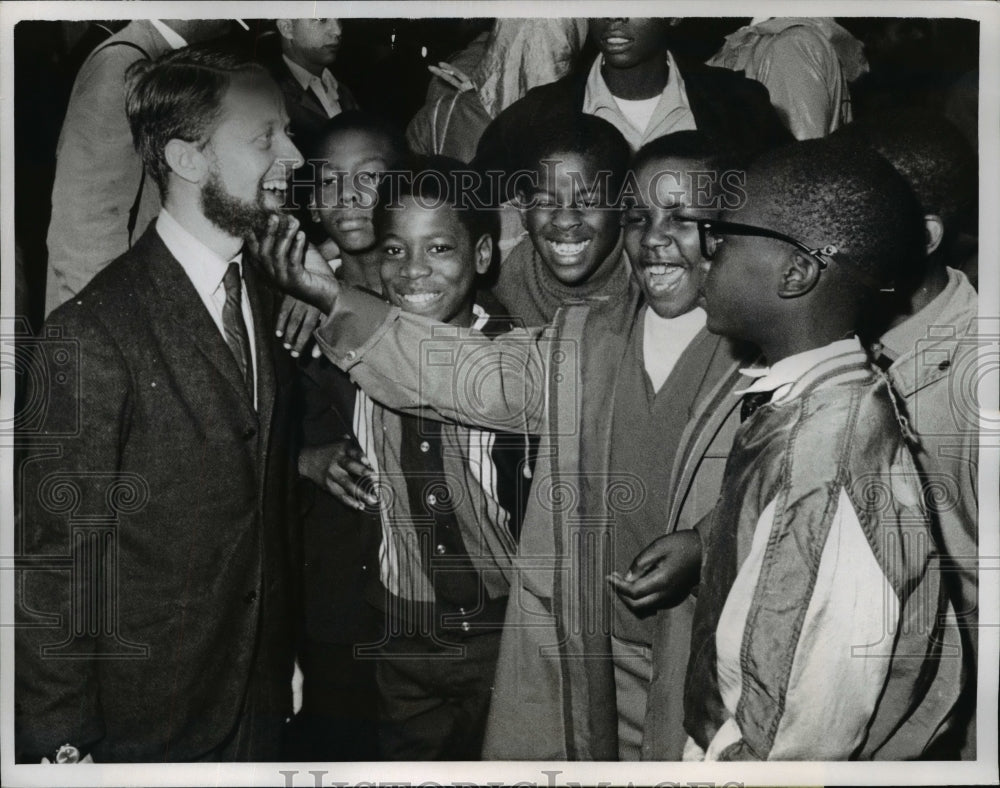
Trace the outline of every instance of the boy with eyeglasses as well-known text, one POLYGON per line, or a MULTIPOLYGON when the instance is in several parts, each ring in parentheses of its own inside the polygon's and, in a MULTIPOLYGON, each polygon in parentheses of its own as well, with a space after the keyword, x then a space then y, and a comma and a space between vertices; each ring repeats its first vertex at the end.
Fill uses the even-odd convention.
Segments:
POLYGON ((882 286, 895 278, 895 263, 921 253, 923 225, 919 208, 902 178, 873 151, 828 140, 801 143, 762 157, 748 170, 745 207, 723 214, 723 221, 697 221, 704 256, 711 261, 704 285, 709 330, 758 345, 770 366, 746 372, 756 379, 745 391, 747 417, 732 446, 719 501, 709 524, 701 529, 703 557, 686 685, 685 726, 690 737, 684 757, 690 760, 788 760, 907 759, 923 757, 948 725, 960 685, 962 654, 953 607, 944 587, 905 427, 886 379, 872 370, 854 332, 882 286))

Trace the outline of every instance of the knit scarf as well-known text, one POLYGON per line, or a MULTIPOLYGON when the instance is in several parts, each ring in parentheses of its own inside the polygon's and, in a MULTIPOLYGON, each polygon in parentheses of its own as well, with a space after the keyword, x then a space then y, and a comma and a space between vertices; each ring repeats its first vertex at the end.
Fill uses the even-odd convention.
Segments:
POLYGON ((613 249, 588 280, 576 285, 567 285, 558 281, 538 254, 530 238, 525 238, 511 252, 501 267, 494 293, 507 308, 510 316, 528 326, 546 325, 552 320, 558 308, 568 302, 587 300, 592 302, 592 310, 624 309, 628 299, 629 272, 621 237, 613 249))

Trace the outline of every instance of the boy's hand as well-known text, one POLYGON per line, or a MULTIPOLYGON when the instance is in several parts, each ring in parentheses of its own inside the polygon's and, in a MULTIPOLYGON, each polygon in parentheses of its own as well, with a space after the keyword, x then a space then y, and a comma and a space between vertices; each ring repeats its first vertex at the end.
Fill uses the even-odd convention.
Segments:
POLYGON ((616 572, 606 578, 632 612, 643 613, 677 604, 687 596, 698 582, 701 562, 701 540, 696 530, 683 530, 657 538, 638 554, 624 577, 616 572))
POLYGON ((378 499, 372 490, 372 479, 370 462, 358 446, 349 438, 321 446, 304 448, 299 455, 299 473, 327 491, 347 506, 359 510, 378 504, 378 499))
POLYGON ((269 218, 266 230, 260 237, 252 233, 247 238, 247 245, 259 265, 275 282, 285 292, 319 309, 324 314, 330 314, 340 290, 340 286, 326 262, 315 262, 312 255, 308 261, 305 256, 306 240, 304 232, 299 231, 299 222, 293 217, 274 214, 269 218))
MULTIPOLYGON (((283 299, 277 318, 275 332, 278 337, 284 338, 283 347, 290 351, 291 357, 298 357, 312 338, 312 333, 323 318, 323 313, 317 308, 286 294, 283 299)), ((318 347, 314 345, 312 354, 315 358, 318 354, 318 347)))

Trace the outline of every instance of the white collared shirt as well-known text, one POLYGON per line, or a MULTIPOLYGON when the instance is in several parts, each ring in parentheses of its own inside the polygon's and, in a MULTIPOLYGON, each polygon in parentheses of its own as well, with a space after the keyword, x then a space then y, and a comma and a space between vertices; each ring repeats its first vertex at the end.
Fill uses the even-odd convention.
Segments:
MULTIPOLYGON (((582 112, 602 118, 618 128, 634 151, 650 140, 675 132, 685 130, 696 130, 697 126, 687 97, 683 78, 672 54, 668 50, 667 57, 669 68, 668 80, 642 130, 638 129, 626 114, 621 103, 610 91, 601 73, 602 57, 597 58, 591 68, 586 84, 582 112)), ((636 117, 646 117, 640 106, 636 107, 634 101, 632 108, 626 101, 625 108, 637 110, 629 113, 636 117)))
POLYGON ((812 380, 824 374, 828 369, 841 366, 847 361, 865 363, 867 357, 859 341, 855 336, 848 339, 839 340, 822 347, 800 353, 784 358, 770 367, 764 367, 741 369, 739 374, 756 379, 749 387, 732 392, 737 396, 753 393, 773 392, 771 402, 778 403, 790 395, 798 382, 801 389, 812 380))
POLYGON ((304 90, 312 89, 330 119, 343 111, 339 103, 339 92, 336 80, 328 69, 324 68, 322 75, 318 77, 307 70, 283 54, 282 56, 292 74, 304 90))
MULTIPOLYGON (((226 296, 223 280, 230 262, 235 261, 239 265, 242 279, 242 251, 231 260, 222 259, 178 223, 164 207, 157 218, 156 229, 165 246, 182 267, 201 299, 225 341, 223 314, 226 296)), ((242 312, 249 339, 254 385, 254 406, 257 406, 256 382, 257 378, 257 357, 253 317, 244 280, 242 291, 242 312)))
POLYGON ((151 24, 162 36, 173 50, 182 48, 188 45, 185 39, 162 21, 157 19, 149 19, 151 24))

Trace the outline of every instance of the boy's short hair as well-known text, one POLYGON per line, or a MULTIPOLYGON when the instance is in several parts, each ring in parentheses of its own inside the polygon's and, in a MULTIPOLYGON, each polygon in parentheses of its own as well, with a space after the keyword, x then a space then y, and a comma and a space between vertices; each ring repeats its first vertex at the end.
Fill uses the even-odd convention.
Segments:
POLYGON ((902 174, 913 190, 925 214, 935 214, 941 217, 948 237, 975 224, 977 199, 978 170, 976 153, 959 130, 941 115, 923 109, 905 109, 891 112, 879 112, 841 128, 842 135, 859 139, 869 144, 902 174))
POLYGON ((253 75, 263 80, 274 82, 264 67, 233 53, 206 47, 185 47, 168 53, 153 61, 139 60, 126 71, 126 112, 135 146, 148 173, 158 186, 162 197, 167 193, 169 168, 163 152, 171 138, 194 142, 204 138, 217 118, 225 95, 234 77, 242 74, 253 75))
POLYGON ((380 182, 373 217, 373 223, 376 235, 380 234, 386 217, 392 210, 399 210, 399 199, 405 197, 412 197, 427 207, 449 206, 455 209, 459 219, 474 243, 483 235, 489 235, 496 246, 498 233, 496 211, 492 210, 484 184, 467 164, 448 156, 411 154, 401 171, 394 172, 380 182))
POLYGON ((403 163, 409 154, 405 136, 396 125, 377 115, 360 110, 349 110, 337 114, 316 131, 301 140, 302 150, 308 160, 325 159, 325 145, 331 136, 346 132, 357 131, 382 137, 387 142, 385 154, 389 168, 394 168, 403 163))
POLYGON ((748 186, 752 194, 767 199, 770 228, 800 239, 810 239, 816 243, 833 244, 854 265, 877 281, 889 282, 895 279, 907 262, 924 253, 923 217, 919 204, 905 180, 888 162, 869 147, 852 140, 827 138, 799 142, 764 154, 753 162, 748 171, 748 186))
POLYGON ((634 155, 631 162, 632 172, 637 171, 651 161, 668 158, 680 158, 704 161, 711 167, 720 170, 740 169, 746 163, 734 148, 721 146, 718 140, 711 139, 701 131, 686 130, 665 135, 654 139, 642 146, 634 155))
MULTIPOLYGON (((518 165, 520 170, 536 170, 544 160, 552 160, 557 153, 574 153, 590 160, 596 164, 599 170, 608 172, 609 199, 616 200, 623 187, 628 171, 631 152, 628 144, 621 132, 610 123, 598 117, 581 113, 560 113, 547 120, 545 125, 533 131, 533 135, 522 152, 518 165)), ((513 188, 518 185, 512 182, 509 187, 513 188)), ((508 198, 515 196, 509 193, 508 198)))

